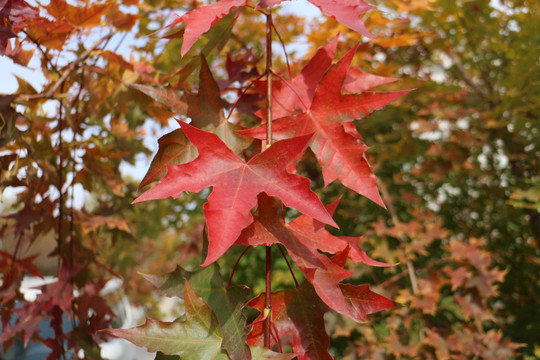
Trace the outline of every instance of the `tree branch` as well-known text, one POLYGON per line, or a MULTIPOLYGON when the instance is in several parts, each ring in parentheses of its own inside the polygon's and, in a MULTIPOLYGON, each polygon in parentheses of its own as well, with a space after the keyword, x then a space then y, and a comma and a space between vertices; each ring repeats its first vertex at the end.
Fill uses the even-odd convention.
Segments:
POLYGON ((460 73, 462 78, 468 86, 483 96, 483 97, 488 98, 489 94, 487 90, 480 86, 474 79, 464 66, 459 56, 452 51, 448 51, 447 53, 460 73))
MULTIPOLYGON (((27 101, 39 99, 43 99, 52 98, 57 90, 61 87, 71 74, 72 72, 76 70, 79 64, 88 58, 93 51, 104 41, 109 40, 116 32, 114 31, 99 39, 91 45, 84 51, 73 61, 67 66, 67 69, 62 72, 60 77, 47 92, 38 94, 21 94, 17 95, 17 99, 23 101, 27 101)), ((38 48, 43 52, 43 51, 38 44, 38 48)))
MULTIPOLYGON (((409 277, 411 282, 411 286, 413 294, 417 294, 419 289, 418 285, 418 281, 416 276, 414 264, 408 258, 406 262, 409 277)), ((396 226, 401 223, 398 217, 392 202, 388 201, 386 205, 394 226, 396 226)), ((389 199, 390 197, 388 192, 384 184, 380 184, 379 188, 380 188, 382 194, 385 199, 389 199)), ((402 233, 400 237, 402 241, 407 241, 406 235, 402 233)))

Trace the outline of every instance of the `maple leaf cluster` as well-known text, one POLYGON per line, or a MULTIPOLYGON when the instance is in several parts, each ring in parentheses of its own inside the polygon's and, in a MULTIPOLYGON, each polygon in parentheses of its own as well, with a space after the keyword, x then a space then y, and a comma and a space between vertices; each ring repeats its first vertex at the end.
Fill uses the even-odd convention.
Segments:
MULTIPOLYGON (((377 180, 366 159, 367 147, 354 124, 408 92, 373 92, 371 88, 396 80, 368 74, 351 65, 357 46, 350 49, 342 59, 333 65, 338 43, 337 37, 316 53, 296 77, 287 80, 279 76, 272 84, 271 105, 273 142, 267 138, 267 120, 265 108, 255 112, 261 125, 246 129, 231 123, 224 115, 224 103, 218 83, 214 79, 204 56, 200 58, 199 88, 197 93, 177 93, 169 89, 140 85, 134 87, 180 115, 190 119, 190 123, 178 121, 180 128, 160 139, 160 147, 140 187, 159 180, 133 202, 179 197, 185 192, 199 192, 208 187, 213 188, 203 207, 209 242, 201 273, 211 272, 216 261, 233 245, 256 246, 283 246, 306 279, 297 289, 263 294, 238 307, 250 306, 262 312, 249 333, 245 329, 245 321, 231 320, 231 313, 221 315, 223 310, 212 305, 212 292, 208 293, 204 285, 194 286, 196 275, 179 268, 164 281, 149 279, 159 287, 174 280, 179 288, 172 295, 183 298, 186 303, 186 318, 169 324, 150 320, 136 329, 107 331, 149 349, 187 358, 194 350, 203 358, 215 358, 225 351, 231 359, 250 359, 253 354, 251 346, 269 346, 264 337, 272 337, 270 348, 282 350, 285 340, 299 359, 331 358, 328 352, 329 339, 324 329, 324 312, 333 311, 360 322, 366 320, 366 315, 394 307, 394 302, 371 291, 368 285, 353 285, 342 282, 353 274, 345 268, 347 261, 375 266, 392 266, 372 259, 359 248, 360 237, 332 236, 324 225, 338 226, 331 217, 339 201, 325 207, 310 186, 311 180, 296 173, 296 166, 308 146, 313 152, 322 170, 326 185, 338 179, 345 186, 384 207, 376 185, 377 180), (284 206, 297 209, 302 215, 289 223, 280 218, 274 198, 278 198, 284 206), (195 339, 205 332, 197 329, 202 326, 213 339, 202 348, 195 339), (270 142, 262 151, 253 154, 253 139, 270 142), (262 328, 269 315, 273 330, 271 335, 262 328), (268 294, 272 305, 270 316, 266 310, 268 294), (149 338, 162 338, 164 342, 155 342, 149 338)), ((224 0, 197 9, 177 18, 167 28, 185 22, 181 55, 185 56, 201 35, 236 8, 247 5, 245 0, 224 0)), ((349 27, 368 35, 361 21, 354 19, 372 7, 362 1, 340 2, 313 0, 314 4, 349 27)), ((225 302, 240 301, 230 293, 235 287, 215 288, 225 302)), ((267 80, 253 82, 261 97, 266 96, 267 80)), ((228 61, 230 84, 239 71, 228 61)), ((282 1, 261 1, 259 7, 265 9, 282 1)), ((238 305, 232 304, 226 308, 234 312, 238 305)))
POLYGON ((181 128, 160 139, 160 148, 141 185, 146 185, 166 174, 162 179, 136 199, 133 203, 170 197, 177 198, 185 191, 198 192, 212 185, 213 191, 204 208, 209 234, 210 244, 208 256, 203 265, 209 265, 220 257, 236 240, 240 234, 253 220, 251 210, 257 205, 256 196, 261 193, 277 197, 287 205, 323 223, 337 226, 314 192, 310 188, 310 180, 286 171, 299 160, 307 145, 313 150, 321 166, 326 184, 339 179, 344 185, 384 207, 376 185, 377 180, 367 161, 365 154, 368 149, 355 127, 353 122, 388 104, 409 91, 387 93, 364 91, 367 83, 372 87, 395 80, 367 74, 350 65, 356 48, 351 49, 344 58, 332 66, 337 43, 337 38, 318 52, 299 75, 290 81, 275 82, 272 100, 273 112, 281 117, 273 121, 273 133, 278 142, 246 161, 238 155, 249 142, 239 134, 262 140, 266 137, 264 124, 256 128, 235 131, 223 116, 219 89, 203 58, 200 76, 200 88, 197 96, 190 95, 186 101, 172 100, 169 90, 137 86, 140 90, 171 107, 183 106, 184 112, 191 120, 190 124, 179 121, 181 128), (216 134, 195 128, 193 124, 208 128, 216 134), (360 90, 361 94, 342 93, 360 90), (226 134, 218 130, 225 127, 226 134), (199 101, 204 96, 206 102, 199 101))

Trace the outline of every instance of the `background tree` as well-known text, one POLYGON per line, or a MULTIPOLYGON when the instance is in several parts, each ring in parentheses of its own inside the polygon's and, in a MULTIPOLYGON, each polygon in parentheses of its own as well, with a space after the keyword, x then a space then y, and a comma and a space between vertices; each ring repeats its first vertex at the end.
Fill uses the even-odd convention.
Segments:
MULTIPOLYGON (((526 1, 516 2, 407 2, 394 0, 382 2, 393 16, 370 16, 367 26, 378 38, 367 46, 362 68, 386 76, 398 76, 415 90, 393 110, 378 112, 359 126, 368 143, 378 143, 369 153, 375 164, 389 202, 389 213, 342 211, 353 226, 363 233, 365 224, 371 224, 370 238, 377 254, 389 262, 400 261, 402 271, 414 271, 415 276, 402 276, 391 268, 379 281, 387 287, 392 283, 400 293, 396 301, 411 304, 408 308, 392 312, 393 317, 382 320, 392 331, 373 332, 371 328, 365 328, 366 334, 353 333, 348 340, 359 343, 358 353, 376 355, 380 340, 397 359, 418 353, 420 347, 430 349, 438 359, 474 353, 485 358, 508 358, 506 351, 496 352, 491 339, 506 337, 525 345, 519 352, 538 357, 538 332, 536 314, 538 287, 538 232, 540 228, 538 200, 538 165, 540 143, 536 140, 540 78, 538 72, 538 51, 529 51, 529 45, 539 43, 538 21, 540 9, 536 3, 526 1), (375 347, 365 347, 374 340, 375 347)), ((320 44, 323 37, 341 31, 343 27, 328 19, 309 39, 320 44)))

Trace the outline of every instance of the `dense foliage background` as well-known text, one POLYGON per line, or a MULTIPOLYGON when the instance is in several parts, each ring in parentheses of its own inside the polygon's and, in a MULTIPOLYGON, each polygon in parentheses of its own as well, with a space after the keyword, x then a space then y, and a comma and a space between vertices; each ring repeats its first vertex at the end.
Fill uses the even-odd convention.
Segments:
MULTIPOLYGON (((513 357, 540 358, 540 314, 538 310, 540 290, 540 140, 540 4, 536 1, 412 1, 388 0, 372 2, 380 10, 369 12, 364 21, 376 38, 370 42, 323 15, 304 22, 295 14, 280 12, 275 19, 276 28, 289 48, 292 73, 297 73, 315 51, 341 32, 338 57, 360 40, 360 48, 354 61, 366 71, 402 80, 381 87, 386 90, 416 88, 410 94, 359 123, 358 127, 370 149, 368 155, 378 177, 387 212, 354 192, 332 183, 319 194, 325 202, 343 196, 336 216, 341 235, 364 236, 363 249, 376 259, 399 265, 378 269, 357 265, 354 282, 367 283, 403 306, 372 316, 364 326, 330 314, 326 322, 332 336, 331 351, 339 358, 507 359, 513 357)), ((226 17, 182 58, 180 54, 182 30, 169 32, 166 40, 153 33, 171 20, 171 16, 200 6, 202 1, 147 1, 67 2, 56 0, 32 8, 21 0, 0 1, 0 52, 17 64, 43 74, 43 87, 35 88, 20 77, 16 93, 0 95, 1 195, 0 245, 2 341, 6 349, 18 338, 46 343, 57 356, 82 349, 87 357, 99 358, 98 344, 106 335, 95 331, 111 325, 113 300, 99 293, 108 278, 121 277, 130 300, 157 314, 157 296, 137 273, 162 273, 201 262, 202 204, 205 194, 132 205, 140 180, 128 175, 129 164, 141 163, 156 150, 155 135, 170 131, 169 122, 183 104, 170 100, 198 89, 198 76, 203 52, 230 108, 247 86, 246 76, 263 73, 264 20, 248 9, 239 18, 226 17), (19 288, 25 275, 55 274, 60 280, 46 287, 34 303, 26 301, 19 288), (171 99, 155 101, 136 84, 169 87, 171 99), (39 323, 49 318, 56 337, 42 340, 36 330, 39 323), (15 315, 28 321, 14 323, 15 315), (61 316, 70 312, 72 321, 61 316)), ((255 251, 241 262, 234 280, 263 290, 263 252, 255 251)), ((316 162, 308 156, 301 170, 324 187, 316 162)), ((244 115, 255 111, 257 102, 248 89, 239 105, 244 115)), ((285 265, 278 262, 275 280, 283 286, 293 286, 285 265)), ((274 66, 281 73, 287 73, 285 57, 277 55, 274 66)), ((232 269, 237 249, 221 263, 223 269, 232 269)))

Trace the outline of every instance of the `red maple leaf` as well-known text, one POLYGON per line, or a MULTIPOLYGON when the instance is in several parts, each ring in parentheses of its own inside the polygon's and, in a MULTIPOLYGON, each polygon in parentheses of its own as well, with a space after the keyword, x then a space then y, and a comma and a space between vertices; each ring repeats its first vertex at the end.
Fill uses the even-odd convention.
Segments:
MULTIPOLYGON (((240 245, 257 246, 268 246, 281 243, 286 246, 280 239, 285 239, 293 236, 295 240, 303 244, 308 248, 310 253, 318 254, 318 251, 333 254, 337 254, 342 252, 349 248, 347 258, 355 262, 360 262, 372 266, 386 267, 394 265, 377 261, 370 258, 358 245, 362 237, 335 236, 325 229, 326 225, 306 215, 301 215, 288 223, 283 220, 277 215, 275 202, 269 197, 262 194, 258 198, 258 214, 252 224, 243 231, 236 244, 240 245)), ((338 205, 340 200, 339 199, 325 206, 329 214, 333 214, 338 205)))
MULTIPOLYGON (((338 37, 336 37, 326 45, 318 50, 308 63, 295 78, 286 83, 285 81, 272 81, 272 114, 274 119, 277 119, 292 115, 298 107, 304 112, 308 110, 311 104, 318 85, 326 72, 330 67, 334 58, 338 42, 338 37)), ((266 81, 255 82, 259 91, 266 93, 267 86, 266 81)), ((257 113, 265 123, 266 109, 263 109, 257 113)))
POLYGON ((257 204, 257 195, 262 192, 280 198, 286 206, 292 207, 324 223, 337 226, 314 192, 309 187, 310 183, 309 179, 296 175, 290 174, 285 171, 287 164, 303 151, 311 135, 306 135, 277 142, 263 152, 256 155, 246 163, 235 154, 214 134, 201 130, 179 121, 182 129, 187 137, 197 148, 199 155, 194 161, 182 165, 168 166, 166 176, 153 187, 136 199, 134 203, 148 200, 161 199, 171 196, 177 198, 185 191, 198 192, 209 186, 213 186, 213 191, 204 207, 204 212, 208 227, 209 241, 208 254, 203 266, 211 264, 223 254, 237 239, 243 229, 252 223, 253 218, 250 211, 257 204))
POLYGON ((397 78, 393 78, 380 76, 364 72, 358 67, 350 67, 347 72, 347 76, 344 80, 342 90, 345 92, 356 93, 360 93, 371 89, 376 86, 394 82, 398 80, 397 78))
POLYGON ((180 17, 178 17, 170 24, 164 27, 163 29, 173 26, 181 22, 185 22, 185 28, 181 52, 181 56, 184 56, 203 33, 207 32, 216 22, 228 14, 234 8, 246 5, 247 0, 224 0, 198 8, 187 13, 180 17))
MULTIPOLYGON (((288 116, 293 115, 295 110, 299 109, 304 112, 308 111, 311 105, 318 86, 326 72, 331 66, 335 55, 338 42, 338 37, 336 37, 326 45, 318 50, 308 63, 296 77, 288 82, 275 80, 272 83, 272 110, 273 118, 277 119, 288 116)), ((345 80, 343 82, 342 91, 350 93, 360 93, 371 89, 377 86, 397 81, 397 78, 392 78, 380 76, 364 72, 358 67, 349 67, 345 80)), ((258 81, 254 83, 259 91, 266 93, 267 87, 266 81, 258 81)), ((262 109, 257 113, 266 123, 266 109, 262 109)))
MULTIPOLYGON (((302 100, 304 109, 301 113, 283 117, 273 121, 273 134, 276 139, 283 139, 310 133, 315 133, 309 145, 313 151, 323 171, 324 180, 326 185, 338 178, 347 187, 370 199, 381 206, 385 207, 376 186, 377 179, 373 173, 365 157, 365 153, 368 148, 363 142, 353 125, 353 121, 369 115, 373 110, 382 108, 409 91, 407 90, 388 93, 370 92, 365 92, 361 94, 342 94, 342 88, 350 67, 351 61, 358 46, 355 46, 335 65, 325 74, 317 88, 312 101, 307 104, 302 100)), ((265 125, 250 129, 239 132, 263 140, 266 135, 265 125)), ((288 87, 294 88, 294 84, 289 84, 288 87)), ((307 93, 300 90, 294 93, 307 93)), ((297 98, 307 98, 301 95, 297 98)))
MULTIPOLYGON (((277 216, 275 205, 272 199, 262 193, 259 197, 258 214, 253 224, 244 230, 236 244, 256 246, 262 245, 283 244, 297 267, 303 272, 307 279, 313 286, 320 298, 333 310, 357 320, 365 319, 365 313, 357 312, 347 300, 343 293, 340 282, 350 276, 351 272, 344 269, 345 262, 348 257, 356 262, 362 262, 374 266, 391 266, 391 264, 378 262, 368 257, 358 246, 359 237, 335 237, 325 230, 323 224, 305 215, 301 216, 287 224, 277 216), (318 251, 322 251, 338 255, 331 259, 318 251)), ((338 203, 334 202, 328 206, 331 214, 338 203)))

